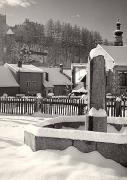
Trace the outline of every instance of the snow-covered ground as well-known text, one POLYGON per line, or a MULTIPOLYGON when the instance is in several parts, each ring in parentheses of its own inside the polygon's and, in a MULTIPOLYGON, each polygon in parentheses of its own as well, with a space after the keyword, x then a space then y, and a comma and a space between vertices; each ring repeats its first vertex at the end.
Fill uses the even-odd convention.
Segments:
MULTIPOLYGON (((63 151, 47 150, 43 150, 35 152, 32 152, 30 148, 23 143, 24 135, 24 128, 29 124, 40 125, 42 120, 48 117, 40 118, 29 117, 7 116, 0 116, 0 180, 60 180, 93 180, 93 178, 96 180, 127 180, 127 168, 125 168, 113 161, 108 159, 105 159, 102 155, 95 151, 90 153, 82 153, 73 147, 69 147, 69 148, 63 151)), ((110 126, 110 131, 114 130, 110 126)))

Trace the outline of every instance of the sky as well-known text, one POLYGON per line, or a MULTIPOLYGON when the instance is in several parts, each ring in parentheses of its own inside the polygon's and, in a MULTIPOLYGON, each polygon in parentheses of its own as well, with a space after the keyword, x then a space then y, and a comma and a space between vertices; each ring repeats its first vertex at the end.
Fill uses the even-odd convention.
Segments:
POLYGON ((9 25, 13 25, 22 23, 25 19, 26 18, 30 18, 28 19, 33 20, 40 23, 45 24, 49 19, 60 20, 60 22, 68 22, 72 24, 73 25, 77 25, 81 27, 87 28, 94 31, 99 31, 103 38, 107 38, 109 40, 113 40, 113 33, 116 28, 116 24, 117 18, 119 18, 121 23, 121 28, 124 32, 123 37, 124 43, 126 43, 127 45, 127 0, 0 0, 0 10, 1 14, 6 12, 7 18, 7 24, 9 25))

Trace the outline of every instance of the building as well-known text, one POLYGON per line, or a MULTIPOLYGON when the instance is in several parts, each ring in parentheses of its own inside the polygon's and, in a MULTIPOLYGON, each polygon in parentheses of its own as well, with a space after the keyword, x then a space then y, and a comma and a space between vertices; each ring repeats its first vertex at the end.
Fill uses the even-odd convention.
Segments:
POLYGON ((121 26, 120 20, 118 19, 116 23, 116 29, 114 33, 115 41, 114 42, 114 46, 123 46, 123 41, 122 36, 123 32, 120 30, 121 26))
POLYGON ((6 94, 10 96, 15 96, 19 91, 19 85, 13 76, 9 69, 3 66, 0 66, 0 96, 3 96, 1 95, 6 94))
POLYGON ((47 94, 50 93, 54 93, 55 97, 56 96, 68 95, 70 93, 72 85, 71 81, 67 75, 63 72, 63 67, 61 64, 60 68, 58 67, 39 67, 43 70, 44 74, 43 79, 43 84, 45 91, 45 96, 49 95, 47 94))
POLYGON ((33 65, 28 65, 22 64, 19 60, 18 64, 10 64, 6 63, 4 66, 10 70, 10 71, 13 75, 13 76, 19 85, 20 86, 19 88, 19 92, 17 93, 28 95, 36 95, 37 93, 41 93, 43 96, 44 91, 43 86, 43 70, 33 65))
POLYGON ((88 83, 86 83, 87 67, 87 63, 73 63, 71 64, 72 78, 73 88, 72 92, 76 92, 73 94, 77 95, 76 94, 78 95, 86 93, 86 87, 87 89, 86 84, 88 83))
POLYGON ((118 18, 118 20, 116 23, 116 30, 114 31, 114 35, 115 39, 114 42, 114 46, 109 46, 99 45, 95 48, 95 52, 96 50, 100 52, 101 52, 106 59, 106 69, 107 69, 111 68, 112 70, 108 70, 106 74, 107 74, 106 81, 106 89, 107 93, 111 93, 116 95, 125 94, 127 95, 127 45, 123 45, 123 41, 122 36, 123 33, 120 28, 121 28, 121 24, 118 18), (113 69, 112 68, 110 67, 113 67, 113 69), (107 68, 108 67, 110 68, 107 68))
POLYGON ((54 95, 58 96, 63 95, 67 95, 71 92, 72 85, 71 81, 67 75, 63 73, 63 68, 49 68, 43 67, 39 68, 33 65, 28 65, 24 64, 20 61, 19 60, 18 64, 11 64, 5 63, 3 67, 2 65, 0 68, 0 96, 1 96, 6 93, 10 96, 14 96, 17 94, 21 94, 33 96, 40 92, 43 97, 47 97, 49 93, 54 93, 54 95))
POLYGON ((115 65, 114 64, 113 72, 111 71, 107 72, 107 92, 109 92, 115 94, 126 94, 127 92, 127 46, 104 46, 98 45, 97 48, 99 48, 102 53, 109 59, 109 63, 114 61, 115 65))

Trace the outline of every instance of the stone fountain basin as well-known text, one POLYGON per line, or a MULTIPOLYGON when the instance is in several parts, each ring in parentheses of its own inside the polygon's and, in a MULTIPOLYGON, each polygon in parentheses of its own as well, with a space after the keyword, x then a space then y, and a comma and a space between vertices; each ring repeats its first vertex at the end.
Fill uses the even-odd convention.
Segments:
POLYGON ((42 122, 41 127, 33 126, 28 126, 24 133, 24 140, 25 144, 29 145, 33 151, 44 150, 48 149, 59 150, 63 150, 69 147, 69 146, 73 146, 79 150, 80 151, 86 153, 93 151, 97 151, 102 154, 105 158, 111 159, 121 164, 126 167, 127 167, 127 134, 108 133, 102 132, 97 132, 82 130, 77 130, 80 126, 85 125, 86 120, 86 116, 70 117, 72 116, 68 117, 59 117, 47 120, 42 122), (61 129, 64 127, 74 128, 76 129, 61 129))

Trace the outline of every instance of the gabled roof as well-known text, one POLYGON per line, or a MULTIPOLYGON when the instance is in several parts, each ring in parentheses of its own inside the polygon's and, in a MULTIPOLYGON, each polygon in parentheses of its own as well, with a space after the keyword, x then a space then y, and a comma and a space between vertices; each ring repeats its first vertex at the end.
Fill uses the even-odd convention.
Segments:
POLYGON ((75 77, 76 75, 75 80, 76 78, 76 83, 77 83, 81 82, 84 77, 86 76, 87 72, 88 71, 84 68, 85 69, 80 69, 77 71, 75 77))
POLYGON ((12 74, 11 73, 9 69, 3 66, 0 66, 0 87, 19 87, 19 85, 16 81, 12 74))
POLYGON ((43 84, 44 86, 45 87, 50 88, 54 87, 51 82, 44 80, 43 84))
POLYGON ((8 35, 13 35, 15 33, 11 30, 13 29, 7 29, 9 30, 5 33, 8 35))
POLYGON ((72 76, 72 70, 70 69, 63 69, 63 73, 67 75, 69 79, 70 78, 71 80, 72 76))
POLYGON ((42 73, 43 71, 43 70, 35 66, 30 64, 30 65, 23 64, 22 67, 19 68, 17 64, 10 64, 6 63, 5 66, 8 67, 17 72, 20 70, 20 72, 31 72, 42 73))
MULTIPOLYGON (((43 71, 48 73, 49 78, 47 79, 49 79, 48 82, 50 83, 50 87, 54 86, 55 85, 72 85, 71 81, 63 74, 60 72, 60 68, 56 68, 58 67, 54 68, 54 67, 48 68, 44 67, 40 67, 43 71)), ((49 87, 49 84, 48 85, 49 87)))
POLYGON ((125 65, 123 66, 127 65, 127 46, 100 46, 114 59, 115 65, 125 65))

